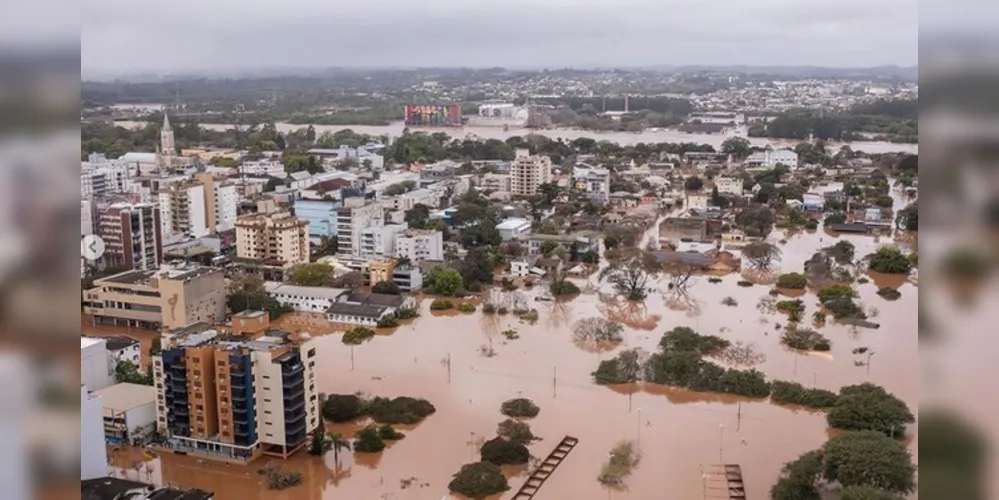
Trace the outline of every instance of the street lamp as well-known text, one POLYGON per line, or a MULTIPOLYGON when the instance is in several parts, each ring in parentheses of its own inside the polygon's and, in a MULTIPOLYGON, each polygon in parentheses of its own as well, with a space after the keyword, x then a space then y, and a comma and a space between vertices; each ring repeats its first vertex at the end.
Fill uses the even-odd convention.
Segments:
POLYGON ((719 424, 720 437, 719 438, 719 453, 720 463, 724 464, 723 452, 724 438, 724 432, 725 424, 719 424))
POLYGON ((638 407, 637 411, 638 419, 638 428, 636 446, 640 448, 641 431, 642 425, 642 409, 638 407))

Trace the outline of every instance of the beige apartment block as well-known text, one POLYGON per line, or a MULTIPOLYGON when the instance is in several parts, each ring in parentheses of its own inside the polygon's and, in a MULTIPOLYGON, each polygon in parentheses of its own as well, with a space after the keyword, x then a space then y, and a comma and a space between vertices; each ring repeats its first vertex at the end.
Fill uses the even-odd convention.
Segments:
POLYGON ((136 326, 142 328, 174 328, 197 322, 215 323, 223 321, 226 315, 225 280, 221 270, 189 264, 162 266, 156 271, 129 271, 93 281, 95 286, 83 292, 84 312, 92 316, 94 323, 136 326))
POLYGON ((530 155, 528 150, 521 149, 516 151, 516 156, 511 164, 510 173, 510 193, 516 196, 532 196, 537 194, 539 185, 552 182, 552 163, 549 157, 541 155, 530 155))
POLYGON ((291 215, 287 210, 270 214, 254 214, 241 217, 236 221, 237 258, 259 261, 266 265, 273 265, 287 268, 295 265, 309 262, 309 240, 308 221, 291 215))

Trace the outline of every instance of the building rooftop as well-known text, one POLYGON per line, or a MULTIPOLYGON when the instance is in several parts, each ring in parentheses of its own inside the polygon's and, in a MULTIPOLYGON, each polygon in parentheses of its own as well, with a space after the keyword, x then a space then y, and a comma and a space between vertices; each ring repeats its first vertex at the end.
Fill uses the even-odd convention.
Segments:
POLYGON ((374 319, 378 319, 389 308, 385 306, 340 302, 336 302, 327 309, 327 314, 362 317, 374 319))
POLYGON ((124 494, 133 491, 141 490, 152 491, 154 487, 144 483, 110 477, 104 477, 81 481, 81 500, 118 500, 124 494))
POLYGON ((157 393, 156 387, 137 384, 127 383, 119 383, 94 392, 101 397, 102 405, 105 409, 110 409, 116 412, 125 412, 138 407, 149 404, 155 404, 157 393))
POLYGON ((314 298, 322 298, 334 301, 343 295, 349 293, 349 289, 312 286, 302 286, 292 285, 280 282, 268 281, 263 284, 266 292, 270 294, 280 294, 305 297, 314 298))
POLYGON ((526 226, 530 227, 531 223, 525 219, 516 218, 512 218, 504 221, 495 226, 497 230, 507 230, 518 229, 526 226))
POLYGON ((209 500, 213 498, 213 494, 207 491, 198 489, 184 490, 168 487, 153 492, 146 497, 146 500, 209 500))
POLYGON ((397 308, 402 306, 407 298, 399 295, 376 293, 354 292, 347 298, 345 302, 349 303, 369 305, 374 305, 397 308))
POLYGON ((127 348, 140 343, 139 339, 125 335, 113 335, 102 337, 107 343, 107 349, 110 350, 115 351, 127 348))
POLYGON ((106 342, 103 338, 81 337, 81 350, 89 347, 95 345, 106 342))

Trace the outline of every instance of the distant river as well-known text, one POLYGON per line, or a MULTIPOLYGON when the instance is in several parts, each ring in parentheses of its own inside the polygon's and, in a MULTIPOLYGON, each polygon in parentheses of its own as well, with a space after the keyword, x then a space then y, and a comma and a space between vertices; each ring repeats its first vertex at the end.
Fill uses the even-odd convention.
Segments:
MULTIPOLYGON (((639 133, 625 132, 604 132, 576 129, 560 129, 540 130, 512 127, 505 131, 502 127, 478 126, 464 126, 459 129, 410 127, 411 131, 445 132, 452 136, 461 137, 472 135, 485 139, 497 139, 504 140, 513 136, 524 136, 531 133, 544 135, 553 138, 573 139, 583 137, 614 142, 624 145, 633 145, 639 143, 674 143, 691 142, 701 144, 709 144, 718 148, 725 139, 741 135, 736 132, 725 134, 690 134, 681 132, 675 129, 650 129, 639 133)), ((401 135, 405 125, 401 121, 385 126, 343 125, 314 125, 317 133, 350 129, 356 132, 375 136, 384 135, 394 138, 401 135)), ((897 152, 918 153, 918 145, 868 141, 846 143, 854 150, 875 153, 897 152)), ((792 147, 802 141, 760 138, 748 138, 754 146, 792 147)), ((276 124, 278 131, 287 132, 307 126, 280 122, 276 124)), ((205 128, 213 130, 224 130, 232 128, 232 124, 201 124, 205 128)), ((144 122, 121 121, 116 124, 125 127, 145 126, 144 122)), ((831 149, 837 149, 843 144, 827 142, 831 149)))

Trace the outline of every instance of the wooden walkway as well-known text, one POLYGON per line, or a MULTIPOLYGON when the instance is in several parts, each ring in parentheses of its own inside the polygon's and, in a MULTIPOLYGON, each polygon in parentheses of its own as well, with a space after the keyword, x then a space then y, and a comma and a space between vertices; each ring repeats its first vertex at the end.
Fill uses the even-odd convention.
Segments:
POLYGON ((578 439, 570 436, 565 436, 550 454, 543 460, 539 466, 529 477, 513 497, 513 500, 528 500, 533 499, 544 483, 567 456, 578 442, 578 439))
POLYGON ((741 469, 738 464, 714 464, 701 467, 703 489, 703 499, 732 500, 743 500, 747 499, 741 469))

